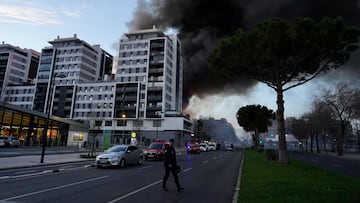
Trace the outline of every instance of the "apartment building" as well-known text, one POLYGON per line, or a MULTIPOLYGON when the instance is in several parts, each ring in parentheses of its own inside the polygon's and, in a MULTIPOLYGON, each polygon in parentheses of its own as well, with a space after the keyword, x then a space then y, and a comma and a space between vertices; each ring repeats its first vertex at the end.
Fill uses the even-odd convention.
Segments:
MULTIPOLYGON (((52 46, 46 47, 41 51, 37 73, 33 85, 14 88, 9 91, 22 97, 26 94, 33 97, 32 108, 37 111, 71 120, 85 122, 90 124, 89 137, 83 141, 98 142, 105 147, 117 143, 149 144, 152 140, 167 140, 175 137, 179 146, 185 143, 186 138, 190 138, 192 124, 190 118, 182 114, 182 72, 181 43, 176 35, 168 35, 155 28, 128 33, 120 40, 118 64, 116 75, 111 75, 113 57, 105 51, 101 49, 99 45, 91 45, 75 36, 66 38, 59 37, 49 42, 52 46)), ((15 104, 19 105, 21 100, 16 99, 15 104)), ((21 102, 28 102, 27 98, 21 102)))
POLYGON ((73 119, 78 120, 90 120, 90 130, 89 135, 93 135, 98 140, 109 143, 138 143, 146 145, 155 140, 167 140, 174 137, 179 145, 185 143, 186 137, 190 138, 192 124, 189 117, 182 115, 182 65, 180 41, 176 36, 169 36, 155 28, 135 31, 130 33, 126 33, 120 41, 119 47, 118 64, 117 71, 113 81, 109 78, 97 82, 76 84, 76 92, 73 119))
POLYGON ((79 39, 75 33, 73 37, 61 38, 59 36, 55 39, 48 42, 53 46, 44 48, 41 54, 35 94, 34 106, 34 110, 40 111, 47 113, 50 108, 51 110, 51 114, 66 118, 72 118, 73 108, 74 103, 73 102, 76 90, 76 84, 97 82, 107 75, 111 75, 113 58, 110 54, 105 51, 98 45, 91 45, 80 39, 79 39))
POLYGON ((40 54, 32 49, 26 49, 20 48, 3 42, 0 45, 0 100, 7 103, 14 104, 30 109, 32 108, 33 94, 34 90, 33 87, 38 67, 40 54))

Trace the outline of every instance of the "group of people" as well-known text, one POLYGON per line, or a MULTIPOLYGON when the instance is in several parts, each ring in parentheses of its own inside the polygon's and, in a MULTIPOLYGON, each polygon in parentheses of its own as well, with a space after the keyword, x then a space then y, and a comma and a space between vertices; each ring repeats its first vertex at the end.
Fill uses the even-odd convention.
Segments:
POLYGON ((181 186, 179 182, 179 178, 178 176, 180 172, 180 167, 177 163, 176 154, 175 148, 173 147, 174 143, 174 139, 170 139, 169 141, 169 145, 166 145, 165 149, 164 150, 164 160, 165 174, 163 178, 163 184, 162 186, 164 191, 168 191, 166 184, 170 174, 171 173, 174 179, 175 183, 177 187, 177 191, 181 191, 185 188, 181 186))

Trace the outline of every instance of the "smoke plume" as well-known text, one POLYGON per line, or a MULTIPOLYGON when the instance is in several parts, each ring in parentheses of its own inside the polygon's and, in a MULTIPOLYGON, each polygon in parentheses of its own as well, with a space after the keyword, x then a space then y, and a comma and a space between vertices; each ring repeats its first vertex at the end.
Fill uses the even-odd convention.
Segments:
MULTIPOLYGON (((231 0, 219 1, 197 0, 138 0, 138 6, 134 13, 134 17, 128 24, 130 31, 140 29, 148 29, 155 25, 162 30, 173 29, 177 30, 181 39, 184 65, 184 102, 185 107, 191 95, 196 95, 200 97, 220 93, 236 94, 244 93, 254 86, 255 82, 245 78, 240 78, 235 81, 226 80, 210 71, 207 67, 207 61, 208 55, 218 44, 222 39, 231 35, 239 28, 249 29, 257 22, 263 20, 269 17, 279 17, 290 20, 297 17, 311 17, 316 19, 320 19, 325 16, 333 17, 342 16, 347 24, 359 26, 360 22, 360 17, 359 0, 335 0, 331 1, 325 0, 278 0, 274 1, 260 0, 256 1, 244 0, 231 0)), ((357 77, 359 70, 355 68, 360 62, 359 60, 353 60, 346 67, 345 71, 349 70, 356 73, 357 77)), ((355 52, 356 58, 360 52, 355 52)))

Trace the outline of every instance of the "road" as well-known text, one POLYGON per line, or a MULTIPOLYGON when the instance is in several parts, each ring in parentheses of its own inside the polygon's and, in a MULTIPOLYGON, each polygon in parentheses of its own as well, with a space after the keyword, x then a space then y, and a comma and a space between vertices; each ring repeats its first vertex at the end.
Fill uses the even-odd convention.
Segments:
POLYGON ((350 155, 343 155, 343 157, 340 157, 329 153, 329 155, 323 153, 321 154, 307 152, 301 153, 292 152, 294 153, 290 153, 290 158, 300 160, 319 167, 322 168, 345 175, 353 177, 360 178, 360 158, 356 157, 356 158, 347 157, 350 155))
POLYGON ((164 171, 162 162, 156 161, 147 161, 140 165, 128 166, 124 168, 113 168, 99 169, 91 166, 90 162, 71 164, 65 164, 48 167, 37 167, 22 169, 1 171, 0 177, 7 177, 0 180, 0 201, 27 202, 64 202, 68 203, 75 202, 141 202, 219 202, 223 203, 232 201, 234 190, 238 175, 242 154, 240 151, 218 151, 214 152, 207 152, 199 154, 190 154, 178 155, 178 163, 182 168, 182 172, 180 176, 180 182, 186 189, 178 193, 171 175, 168 181, 168 187, 169 191, 162 191, 161 184, 164 171))

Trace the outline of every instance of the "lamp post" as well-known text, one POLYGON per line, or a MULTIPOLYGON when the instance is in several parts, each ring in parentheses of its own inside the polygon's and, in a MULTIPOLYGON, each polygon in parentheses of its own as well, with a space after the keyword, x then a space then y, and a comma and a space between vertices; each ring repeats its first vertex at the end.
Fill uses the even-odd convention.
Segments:
POLYGON ((124 142, 125 133, 126 119, 126 114, 124 113, 122 113, 123 123, 123 127, 122 136, 124 142))
MULTIPOLYGON (((50 77, 49 88, 48 93, 48 97, 46 105, 46 108, 47 116, 45 124, 45 128, 43 132, 42 139, 42 150, 40 163, 42 163, 44 162, 45 150, 47 143, 47 132, 49 128, 50 116, 51 106, 52 100, 52 96, 53 90, 52 92, 53 86, 53 81, 56 76, 55 77, 54 76, 54 68, 51 72, 50 77)), ((57 77, 63 78, 66 77, 65 75, 61 74, 59 75, 57 75, 57 77)), ((51 132, 50 130, 50 134, 51 136, 51 132)))

